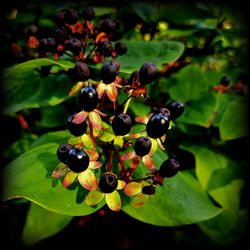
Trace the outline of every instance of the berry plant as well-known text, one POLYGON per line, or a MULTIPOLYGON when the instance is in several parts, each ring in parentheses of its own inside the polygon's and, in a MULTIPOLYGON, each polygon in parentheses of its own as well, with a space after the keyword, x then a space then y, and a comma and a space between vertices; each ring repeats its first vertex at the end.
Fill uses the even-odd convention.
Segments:
MULTIPOLYGON (((22 246, 37 246, 76 222, 79 230, 96 216, 100 217, 122 215, 137 222, 171 231, 171 246, 185 246, 185 241, 194 227, 197 232, 197 242, 211 246, 235 245, 245 237, 247 211, 245 199, 247 169, 246 150, 241 146, 246 142, 247 134, 246 116, 248 87, 245 56, 246 34, 240 18, 230 16, 231 10, 223 5, 204 4, 180 5, 156 3, 134 2, 103 7, 93 2, 91 6, 84 3, 58 3, 34 4, 29 2, 7 5, 3 31, 5 65, 2 72, 3 80, 1 117, 11 132, 3 134, 3 167, 1 176, 3 183, 2 199, 6 214, 12 206, 26 210, 18 243, 22 246), (34 220, 40 225, 34 227, 34 220)), ((113 233, 105 233, 104 240, 113 233)), ((196 243, 189 241, 189 246, 193 247, 196 243)), ((20 219, 24 213, 15 216, 20 219)))

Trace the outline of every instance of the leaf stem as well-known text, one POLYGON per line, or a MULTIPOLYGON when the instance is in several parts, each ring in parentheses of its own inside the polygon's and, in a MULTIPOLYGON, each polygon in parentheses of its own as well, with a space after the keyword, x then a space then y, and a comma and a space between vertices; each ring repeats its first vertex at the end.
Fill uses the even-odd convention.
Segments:
POLYGON ((125 104, 125 106, 123 112, 125 115, 126 113, 128 108, 131 100, 132 100, 132 96, 130 96, 127 100, 125 104))

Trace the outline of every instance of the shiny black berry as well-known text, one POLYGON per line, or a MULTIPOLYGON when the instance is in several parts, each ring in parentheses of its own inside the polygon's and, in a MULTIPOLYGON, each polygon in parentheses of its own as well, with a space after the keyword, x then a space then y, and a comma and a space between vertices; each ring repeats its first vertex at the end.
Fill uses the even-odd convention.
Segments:
POLYGON ((76 10, 72 8, 71 9, 67 9, 64 14, 64 19, 66 23, 72 25, 77 23, 78 19, 78 14, 76 10))
POLYGON ((99 182, 99 186, 100 190, 104 193, 110 193, 114 191, 117 188, 118 184, 118 179, 116 175, 112 173, 108 172, 105 172, 101 177, 99 182))
POLYGON ((97 92, 95 88, 91 86, 87 86, 87 87, 82 88, 80 94, 79 101, 82 108, 86 111, 91 111, 95 109, 97 107, 98 103, 98 96, 97 92))
POLYGON ((87 7, 83 10, 82 15, 83 19, 86 20, 90 21, 94 19, 95 17, 95 10, 91 7, 87 7))
POLYGON ((69 168, 73 171, 78 173, 83 171, 87 169, 89 164, 89 157, 85 151, 81 149, 74 147, 72 147, 69 151, 67 160, 67 164, 69 168))
POLYGON ((177 160, 173 158, 170 158, 166 160, 161 164, 159 171, 160 176, 166 178, 164 177, 168 177, 169 178, 174 176, 175 175, 176 175, 180 168, 179 164, 177 160))
POLYGON ((57 44, 55 39, 51 37, 47 38, 44 38, 40 40, 39 47, 38 46, 39 51, 43 53, 46 52, 55 52, 57 47, 57 44))
POLYGON ((73 120, 75 115, 70 115, 67 120, 67 128, 70 133, 75 136, 80 136, 84 134, 84 132, 85 134, 87 129, 87 125, 86 121, 84 121, 80 123, 76 124, 77 123, 73 123, 73 120))
POLYGON ((38 29, 39 28, 35 25, 34 24, 27 26, 25 29, 25 33, 30 36, 31 35, 35 35, 37 33, 38 29))
POLYGON ((63 26, 61 27, 56 29, 55 32, 56 39, 58 43, 63 44, 64 44, 65 41, 68 40, 70 35, 71 35, 71 31, 69 27, 67 26, 63 26))
POLYGON ((144 136, 142 136, 138 138, 135 143, 134 147, 136 155, 140 156, 144 156, 148 154, 149 153, 151 149, 152 143, 150 139, 144 136))
POLYGON ((57 149, 57 156, 58 160, 65 164, 67 164, 67 161, 70 149, 72 149, 73 145, 69 144, 64 144, 60 145, 57 149))
POLYGON ((87 64, 83 62, 78 62, 75 64, 74 71, 74 75, 76 80, 79 81, 84 81, 88 80, 90 76, 90 72, 89 68, 87 64))
POLYGON ((177 101, 170 101, 166 106, 167 108, 170 112, 170 118, 171 120, 175 120, 180 117, 183 113, 185 108, 184 104, 179 101, 175 100, 177 101))
POLYGON ((111 54, 114 49, 112 43, 109 41, 101 41, 103 42, 99 42, 97 46, 98 46, 97 51, 97 52, 106 57, 111 56, 111 54))
POLYGON ((108 34, 113 33, 118 27, 117 28, 117 23, 113 20, 109 18, 107 18, 103 20, 102 19, 101 26, 102 31, 103 31, 108 34))
POLYGON ((139 71, 136 71, 132 72, 128 80, 128 84, 131 85, 134 83, 139 82, 139 71))
POLYGON ((118 55, 122 55, 126 54, 127 50, 127 46, 123 43, 121 42, 117 42, 115 45, 115 50, 118 55))
POLYGON ((225 76, 221 78, 220 83, 221 85, 228 86, 230 83, 230 78, 227 76, 225 76))
POLYGON ((112 121, 112 128, 116 136, 117 135, 125 135, 129 133, 131 129, 132 125, 132 121, 131 117, 128 114, 120 113, 116 115, 112 121))
POLYGON ((166 134, 169 126, 169 118, 161 113, 156 113, 150 118, 146 126, 146 130, 149 137, 155 138, 159 138, 166 134))
POLYGON ((155 186, 149 185, 147 186, 143 186, 142 191, 143 194, 152 195, 154 194, 156 190, 155 186))
POLYGON ((139 75, 140 83, 143 84, 148 84, 152 82, 157 79, 158 74, 158 70, 155 64, 151 63, 146 63, 142 65, 139 71, 139 75))
POLYGON ((66 45, 67 50, 69 50, 75 55, 79 54, 82 48, 82 44, 80 40, 78 38, 74 37, 71 38, 65 42, 65 47, 66 45))
POLYGON ((159 113, 161 113, 165 116, 169 118, 170 116, 170 110, 166 108, 160 108, 159 111, 159 113))
POLYGON ((100 72, 100 76, 104 83, 108 84, 114 81, 119 72, 119 63, 118 65, 115 61, 112 61, 104 63, 102 67, 100 72))

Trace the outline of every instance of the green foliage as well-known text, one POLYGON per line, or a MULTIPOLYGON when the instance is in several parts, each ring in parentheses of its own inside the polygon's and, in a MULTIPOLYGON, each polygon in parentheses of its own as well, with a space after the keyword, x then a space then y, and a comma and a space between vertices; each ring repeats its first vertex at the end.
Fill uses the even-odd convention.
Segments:
POLYGON ((161 69, 162 65, 170 62, 173 62, 183 54, 184 48, 183 44, 179 42, 171 41, 124 41, 128 48, 128 52, 124 55, 116 59, 120 63, 121 71, 127 73, 131 73, 135 70, 139 70, 142 65, 146 62, 150 62, 156 64, 161 69))
POLYGON ((39 206, 34 203, 31 203, 30 206, 27 217, 24 229, 23 228, 22 238, 23 242, 27 245, 32 245, 59 232, 65 227, 69 224, 68 223, 72 220, 72 217, 52 212, 39 206))

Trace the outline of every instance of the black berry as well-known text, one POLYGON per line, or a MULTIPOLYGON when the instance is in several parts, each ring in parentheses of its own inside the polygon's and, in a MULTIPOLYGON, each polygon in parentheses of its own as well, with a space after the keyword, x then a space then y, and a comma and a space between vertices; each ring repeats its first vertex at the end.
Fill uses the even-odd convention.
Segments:
POLYGON ((161 113, 165 116, 169 118, 170 116, 170 110, 167 108, 160 108, 159 111, 159 113, 161 113))
POLYGON ((117 42, 115 45, 115 50, 118 55, 122 55, 126 54, 127 50, 127 46, 123 43, 121 42, 117 42))
POLYGON ((67 9, 64 14, 64 19, 66 23, 72 25, 77 23, 78 19, 78 14, 76 10, 71 8, 72 9, 67 9))
POLYGON ((95 10, 91 7, 87 7, 83 10, 82 15, 84 20, 86 20, 90 21, 94 19, 95 17, 95 10))
POLYGON ((82 48, 82 44, 80 40, 78 38, 74 37, 71 38, 65 42, 66 48, 69 50, 75 55, 79 54, 82 48))
POLYGON ((101 69, 100 74, 101 78, 103 81, 103 82, 108 84, 114 81, 119 72, 119 64, 113 61, 109 62, 104 63, 101 69))
POLYGON ((142 65, 139 71, 139 75, 140 83, 143 84, 148 84, 152 82, 157 79, 158 74, 158 70, 155 64, 150 63, 146 63, 142 65))
POLYGON ((170 119, 173 120, 174 120, 180 117, 183 113, 185 108, 184 104, 179 101, 175 100, 177 101, 172 101, 167 104, 166 106, 167 108, 170 112, 170 119))
POLYGON ((173 158, 170 158, 166 160, 161 164, 159 171, 160 176, 164 177, 168 177, 169 178, 174 176, 175 175, 176 175, 180 168, 179 164, 177 160, 173 158))
POLYGON ((103 31, 108 34, 113 33, 118 27, 117 28, 117 23, 113 20, 109 18, 107 18, 103 20, 102 19, 101 26, 102 31, 103 31))
POLYGON ((143 194, 152 195, 154 194, 156 190, 155 186, 149 185, 148 186, 144 186, 142 189, 142 192, 143 194))
POLYGON ((80 95, 80 97, 79 101, 82 108, 86 111, 91 111, 95 109, 97 107, 98 103, 98 95, 96 91, 92 86, 90 86, 82 88, 80 95))
POLYGON ((40 40, 39 47, 40 52, 44 53, 45 52, 55 52, 57 47, 57 44, 55 39, 51 37, 47 38, 44 38, 40 40))
POLYGON ((139 71, 136 71, 132 72, 128 80, 128 84, 131 85, 134 83, 139 82, 139 71))
POLYGON ((100 190, 104 193, 110 193, 114 191, 117 188, 118 184, 118 179, 116 175, 112 173, 108 172, 105 172, 101 177, 99 182, 99 186, 100 190))
POLYGON ((132 120, 130 116, 127 114, 121 113, 117 115, 116 115, 113 120, 112 123, 112 128, 116 136, 117 135, 125 135, 129 133, 131 129, 132 125, 132 120))
POLYGON ((144 156, 148 154, 149 153, 151 149, 152 143, 150 139, 144 136, 142 136, 138 138, 135 143, 134 147, 136 155, 140 156, 144 156))
POLYGON ((87 169, 89 164, 89 157, 85 151, 81 149, 74 147, 72 147, 69 151, 67 160, 67 164, 69 168, 73 171, 78 173, 83 171, 87 169))
POLYGON ((69 144, 64 144, 60 145, 57 149, 57 156, 58 160, 65 164, 67 164, 67 161, 70 149, 72 149, 73 145, 69 144))
POLYGON ((221 78, 220 83, 221 85, 228 86, 230 83, 230 78, 227 76, 225 76, 221 78))
POLYGON ((156 113, 150 118, 146 126, 146 130, 149 137, 155 138, 159 138, 166 134, 169 126, 169 121, 168 117, 164 115, 161 113, 156 113))
POLYGON ((84 134, 84 132, 85 134, 87 129, 87 125, 86 121, 84 121, 80 123, 77 124, 72 122, 74 118, 75 115, 70 115, 67 120, 67 128, 70 133, 75 136, 80 136, 84 134))
POLYGON ((75 65, 74 70, 74 74, 77 81, 84 81, 88 80, 90 76, 90 72, 89 68, 87 64, 83 62, 77 62, 75 65))
POLYGON ((98 45, 97 52, 106 57, 111 56, 111 54, 114 49, 112 43, 109 41, 102 41, 104 42, 99 42, 98 45))

